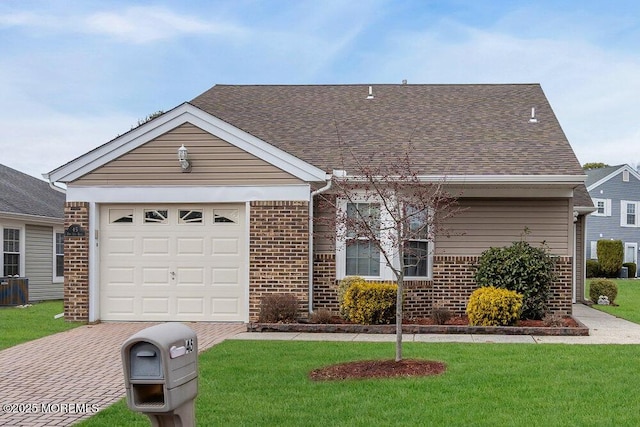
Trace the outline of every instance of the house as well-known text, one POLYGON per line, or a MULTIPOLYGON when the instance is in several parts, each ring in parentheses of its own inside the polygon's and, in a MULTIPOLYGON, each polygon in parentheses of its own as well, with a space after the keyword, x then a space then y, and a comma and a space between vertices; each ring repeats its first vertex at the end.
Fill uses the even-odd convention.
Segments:
POLYGON ((51 188, 48 183, 0 164, 0 245, 2 256, 0 260, 0 277, 17 276, 28 278, 28 293, 30 301, 57 299, 63 299, 64 264, 63 259, 65 193, 61 191, 51 188))
MULTIPOLYGON (((640 237, 640 173, 627 164, 596 169, 586 170, 587 178, 586 185, 597 210, 587 217, 587 259, 597 259, 597 241, 603 239, 621 240, 624 245, 624 262, 634 262, 637 266, 640 237)), ((636 272, 629 272, 630 276, 636 276, 636 272)))
MULTIPOLYGON (((583 182, 586 178, 539 84, 459 85, 219 85, 45 175, 53 183, 67 184, 66 220, 78 233, 65 239, 66 272, 65 315, 68 320, 256 321, 262 296, 272 293, 295 293, 306 312, 322 308, 337 309, 337 281, 350 273, 345 253, 325 239, 313 239, 315 218, 326 213, 318 210, 316 193, 327 190, 332 181, 355 169, 355 157, 375 155, 384 162, 412 143, 416 168, 425 182, 446 179, 446 185, 461 195, 459 201, 465 212, 451 220, 451 228, 460 231, 450 238, 436 236, 428 243, 434 252, 422 274, 408 279, 405 311, 411 316, 425 316, 435 303, 462 313, 474 285, 474 265, 482 252, 492 246, 504 246, 522 238, 525 228, 532 243, 545 242, 556 257, 558 278, 552 287, 551 309, 557 313, 570 313, 572 301, 584 299, 584 216, 594 209, 583 182)), ((391 275, 381 261, 379 269, 358 272, 369 279, 390 280, 391 275)))

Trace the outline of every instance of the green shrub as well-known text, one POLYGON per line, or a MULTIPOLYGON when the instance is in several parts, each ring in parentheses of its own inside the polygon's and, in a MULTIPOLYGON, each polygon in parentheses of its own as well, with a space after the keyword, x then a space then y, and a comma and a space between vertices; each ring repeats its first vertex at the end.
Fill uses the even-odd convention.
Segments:
POLYGON ((493 286, 518 292, 524 296, 521 318, 534 319, 542 319, 547 311, 547 303, 550 293, 550 286, 555 277, 554 270, 555 264, 546 247, 534 248, 526 241, 514 242, 510 247, 492 248, 482 253, 475 276, 478 286, 493 286))
POLYGON ((292 323, 296 322, 298 313, 298 301, 294 294, 270 294, 263 297, 262 296, 260 309, 259 322, 268 323, 292 323))
POLYGON ((341 311, 346 313, 348 320, 362 324, 390 324, 395 320, 396 305, 397 285, 372 282, 353 282, 347 289, 344 295, 341 311))
POLYGON ((599 277, 600 275, 600 269, 598 261, 596 260, 588 259, 590 260, 586 260, 586 277, 589 278, 599 277))
POLYGON ((628 262, 630 263, 623 263, 623 267, 627 267, 628 271, 628 277, 630 278, 634 278, 636 277, 637 269, 637 264, 632 262, 628 262))
POLYGON ((477 289, 471 294, 466 310, 469 320, 469 325, 480 326, 507 326, 515 324, 520 317, 523 304, 523 296, 515 291, 490 286, 477 289))
POLYGON ((357 283, 361 284, 366 283, 365 279, 359 276, 345 276, 339 283, 337 293, 338 291, 338 295, 339 313, 344 319, 348 319, 348 313, 343 309, 344 305, 344 296, 347 290, 352 284, 357 283))
POLYGON ((617 277, 618 273, 622 266, 624 257, 624 247, 621 240, 606 240, 598 240, 597 245, 598 262, 600 266, 601 274, 607 277, 617 277))
POLYGON ((590 286, 589 294, 591 301, 597 304, 599 296, 607 296, 610 304, 613 304, 617 295, 618 289, 616 284, 614 281, 607 279, 599 279, 591 282, 590 286))

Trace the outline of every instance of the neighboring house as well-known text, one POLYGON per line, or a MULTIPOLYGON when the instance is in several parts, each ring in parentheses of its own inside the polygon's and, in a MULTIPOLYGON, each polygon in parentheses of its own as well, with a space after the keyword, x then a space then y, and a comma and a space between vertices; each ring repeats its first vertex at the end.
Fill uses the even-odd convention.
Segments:
POLYGON ((29 281, 29 301, 63 299, 64 266, 63 262, 64 218, 65 194, 59 190, 52 189, 48 183, 0 164, 0 247, 1 255, 0 262, 0 277, 15 276, 26 277, 29 281))
POLYGON ((585 176, 539 84, 496 85, 395 85, 216 86, 190 101, 48 173, 49 181, 67 184, 66 222, 76 225, 77 235, 64 240, 67 264, 65 316, 70 320, 256 321, 262 296, 273 293, 295 293, 305 311, 326 308, 337 310, 337 282, 354 272, 373 280, 388 280, 393 278, 381 259, 369 260, 367 268, 355 271, 346 251, 330 239, 313 238, 318 215, 332 215, 318 207, 317 191, 328 191, 335 170, 356 171, 351 151, 367 161, 387 161, 412 143, 415 166, 424 182, 445 182, 446 188, 461 195, 459 202, 464 211, 449 222, 453 237, 436 236, 426 243, 434 254, 417 276, 409 277, 405 309, 409 316, 427 316, 435 303, 462 314, 475 284, 472 274, 481 253, 490 247, 510 245, 529 230, 527 238, 534 246, 544 241, 556 257, 558 278, 552 287, 551 308, 556 313, 571 313, 571 301, 584 299, 584 216, 594 209, 584 185, 585 176))
POLYGON ((602 239, 615 240, 621 240, 624 245, 624 262, 631 262, 638 263, 638 254, 640 239, 640 173, 627 164, 585 171, 587 176, 586 186, 597 210, 587 217, 587 259, 597 259, 597 241, 602 239))

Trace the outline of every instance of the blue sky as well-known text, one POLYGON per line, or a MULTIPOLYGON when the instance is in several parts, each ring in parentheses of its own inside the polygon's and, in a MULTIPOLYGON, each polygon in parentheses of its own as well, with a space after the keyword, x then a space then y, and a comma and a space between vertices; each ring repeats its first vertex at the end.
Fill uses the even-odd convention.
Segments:
POLYGON ((127 131, 150 113, 169 109, 191 99, 216 84, 282 84, 399 83, 405 78, 410 83, 541 83, 581 163, 599 161, 611 164, 640 164, 640 1, 498 0, 438 1, 420 0, 274 0, 184 1, 4 0, 0 2, 0 163, 38 177, 127 131))

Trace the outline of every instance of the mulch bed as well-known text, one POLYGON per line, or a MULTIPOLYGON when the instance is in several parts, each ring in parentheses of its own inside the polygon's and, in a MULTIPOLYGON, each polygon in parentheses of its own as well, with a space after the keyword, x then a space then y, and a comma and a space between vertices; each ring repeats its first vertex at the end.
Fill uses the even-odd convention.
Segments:
POLYGON ((446 371, 446 365, 442 362, 423 360, 409 359, 405 359, 398 362, 394 360, 384 360, 362 361, 351 362, 329 366, 311 371, 309 376, 312 380, 317 381, 355 379, 382 378, 409 377, 440 375, 446 371))

